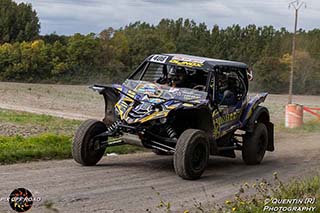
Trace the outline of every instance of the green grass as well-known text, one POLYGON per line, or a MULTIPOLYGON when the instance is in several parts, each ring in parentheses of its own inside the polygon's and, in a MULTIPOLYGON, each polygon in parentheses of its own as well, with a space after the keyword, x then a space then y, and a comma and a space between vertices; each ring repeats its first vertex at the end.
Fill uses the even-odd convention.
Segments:
POLYGON ((29 161, 33 160, 42 159, 63 159, 71 157, 71 153, 70 146, 71 140, 69 136, 60 135, 44 134, 45 135, 34 136, 26 138, 19 136, 12 137, 0 136, 0 164, 8 164, 12 163, 29 161))
POLYGON ((66 119, 55 117, 47 115, 41 115, 30 113, 17 111, 0 109, 0 122, 9 123, 21 126, 29 127, 36 126, 34 127, 39 127, 48 133, 54 133, 58 134, 60 133, 70 135, 72 135, 74 131, 81 122, 81 121, 76 120, 66 119))
MULTIPOLYGON (((18 136, 12 137, 0 136, 0 164, 10 164, 19 162, 23 162, 43 159, 47 160, 52 159, 66 159, 72 157, 71 152, 71 145, 72 137, 64 135, 45 134, 41 135, 35 136, 25 138, 25 137, 18 136)), ((107 148, 106 153, 113 153, 122 154, 131 153, 143 150, 142 148, 126 145, 122 146, 114 147, 107 148)))
POLYGON ((305 123, 300 127, 291 129, 285 127, 283 123, 280 125, 276 126, 276 130, 281 132, 296 133, 305 133, 320 132, 320 121, 318 120, 312 120, 305 123))
MULTIPOLYGON (((40 115, 31 113, 16 111, 0 109, 0 122, 13 124, 27 129, 33 127, 40 127, 41 133, 29 137, 15 136, 0 136, 0 164, 7 164, 45 159, 45 160, 54 159, 66 159, 71 158, 71 143, 74 132, 82 121, 60 118, 47 115, 40 115)), ((126 154, 144 150, 143 148, 136 147, 128 145, 121 146, 107 148, 106 153, 126 154)))
POLYGON ((110 147, 106 149, 106 153, 110 153, 123 154, 133 153, 146 150, 147 149, 145 149, 141 147, 129 145, 120 145, 122 146, 118 146, 110 147))
MULTIPOLYGON (((281 207, 289 208, 306 207, 311 207, 315 208, 313 212, 320 212, 320 173, 318 172, 309 177, 294 179, 286 183, 279 179, 277 173, 274 173, 274 178, 271 182, 264 179, 258 180, 252 184, 245 183, 239 187, 238 191, 231 200, 226 200, 223 204, 211 202, 210 198, 207 197, 207 202, 203 203, 194 198, 193 201, 193 206, 184 209, 180 212, 189 213, 229 213, 233 212, 240 213, 282 212, 278 210, 271 211, 270 208, 281 207), (290 200, 294 203, 294 199, 299 199, 304 202, 310 198, 314 199, 312 203, 301 203, 299 204, 295 203, 287 204, 289 203, 280 204, 275 201, 281 201, 290 200), (270 211, 266 211, 268 207, 270 211)), ((164 212, 172 212, 173 204, 169 201, 164 200, 159 192, 152 187, 159 199, 159 203, 157 207, 164 212)), ((294 211, 297 212, 312 212, 310 211, 294 211)), ((288 210, 283 212, 293 212, 288 210)), ((206 196, 208 194, 204 191, 206 196)))
MULTIPOLYGON (((239 191, 231 201, 227 200, 223 206, 216 210, 212 212, 234 212, 241 213, 254 212, 261 213, 267 211, 263 211, 266 207, 264 206, 275 207, 304 207, 314 207, 316 208, 314 212, 320 212, 320 174, 318 173, 310 177, 303 179, 294 179, 288 183, 284 183, 283 181, 279 179, 275 172, 273 182, 269 182, 265 180, 258 181, 251 186, 246 183, 240 187, 239 191), (306 203, 298 204, 293 203, 291 204, 278 204, 271 201, 289 199, 302 199, 304 202, 306 198, 311 198, 315 199, 314 203, 304 204, 306 203)), ((273 210, 268 212, 274 212, 273 210)), ((304 211, 298 211, 301 212, 306 212, 304 211)))

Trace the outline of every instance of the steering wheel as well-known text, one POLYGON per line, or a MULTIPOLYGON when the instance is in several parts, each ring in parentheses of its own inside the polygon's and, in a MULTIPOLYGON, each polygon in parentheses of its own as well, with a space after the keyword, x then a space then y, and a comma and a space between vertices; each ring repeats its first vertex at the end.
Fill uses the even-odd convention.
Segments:
POLYGON ((192 88, 195 90, 204 91, 206 87, 203 85, 197 85, 192 88))

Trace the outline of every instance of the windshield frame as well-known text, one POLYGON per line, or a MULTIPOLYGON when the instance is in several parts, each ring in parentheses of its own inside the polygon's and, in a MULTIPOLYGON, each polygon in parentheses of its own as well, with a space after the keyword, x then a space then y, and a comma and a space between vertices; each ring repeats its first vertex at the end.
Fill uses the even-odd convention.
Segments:
POLYGON ((170 100, 180 101, 188 103, 189 102, 190 103, 194 102, 198 100, 202 103, 202 100, 208 100, 208 92, 206 91, 202 91, 194 90, 190 88, 176 88, 152 82, 139 80, 129 79, 127 79, 123 84, 122 86, 129 90, 133 91, 133 92, 142 96, 147 96, 148 98, 152 98, 166 100, 162 103, 164 103, 170 100), (137 87, 147 87, 150 86, 155 87, 158 91, 162 91, 161 94, 157 95, 148 94, 148 92, 142 92, 138 91, 137 87), (185 98, 185 95, 190 95, 199 96, 199 97, 191 99, 185 98), (193 94, 192 90, 197 92, 193 94), (167 98, 163 96, 169 96, 171 97, 167 98), (173 93, 177 93, 176 95, 173 93))
MULTIPOLYGON (((137 68, 128 78, 130 80, 147 81, 142 79, 145 75, 151 63, 152 64, 157 64, 166 66, 167 65, 173 66, 177 66, 177 65, 169 63, 162 63, 146 60, 142 62, 137 68), (137 75, 141 75, 138 77, 137 79, 137 75)), ((203 92, 208 92, 209 86, 209 77, 211 73, 207 70, 203 68, 196 68, 206 73, 207 74, 206 78, 205 89, 203 92)), ((181 66, 181 67, 190 68, 190 67, 185 66, 181 66)), ((154 82, 148 81, 148 82, 152 83, 156 83, 154 82)), ((187 89, 191 89, 193 88, 189 88, 187 89)))

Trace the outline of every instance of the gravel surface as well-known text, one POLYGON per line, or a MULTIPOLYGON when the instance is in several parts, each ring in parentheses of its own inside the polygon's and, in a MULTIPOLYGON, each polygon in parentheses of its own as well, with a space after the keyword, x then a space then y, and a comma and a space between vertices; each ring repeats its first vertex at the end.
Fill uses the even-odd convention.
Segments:
MULTIPOLYGON (((291 177, 299 177, 320 169, 319 165, 320 133, 307 134, 277 133, 276 138, 276 152, 268 153, 263 163, 257 166, 245 166, 240 157, 233 159, 211 157, 208 169, 200 180, 194 181, 185 181, 175 175, 172 163, 172 156, 159 156, 149 153, 104 157, 98 165, 93 167, 83 167, 78 165, 72 160, 35 162, 23 164, 0 166, 0 192, 1 196, 9 195, 14 188, 25 187, 32 191, 34 195, 42 197, 42 203, 35 203, 32 212, 45 212, 44 202, 52 202, 53 206, 62 212, 144 212, 148 209, 154 212, 160 211, 155 207, 161 202, 156 192, 160 192, 164 200, 171 202, 173 210, 179 212, 186 208, 193 207, 193 199, 202 202, 221 202, 233 196, 237 191, 239 185, 245 182, 252 182, 259 178, 271 179, 273 172, 277 171, 284 181, 291 177)), ((102 96, 89 90, 87 86, 78 86, 6 83, 0 82, 0 108, 19 110, 68 118, 79 119, 95 118, 101 119, 103 115, 104 105, 102 96)), ((287 95, 270 95, 265 104, 270 108, 272 120, 278 124, 283 123, 284 109, 287 99, 287 95)), ((10 124, 1 123, 0 129, 8 135, 33 133, 44 130, 40 128, 28 129, 10 124)), ((311 106, 320 106, 320 96, 294 96, 294 102, 311 106)), ((0 212, 12 212, 7 202, 0 200, 0 212)))
MULTIPOLYGON (((223 202, 231 198, 239 190, 239 185, 248 182, 252 184, 257 178, 272 179, 273 172, 278 172, 279 178, 286 181, 291 177, 301 177, 319 169, 320 134, 301 135, 285 133, 276 136, 276 151, 267 154, 262 164, 255 166, 248 166, 243 163, 241 158, 231 159, 216 157, 211 157, 209 165, 202 178, 196 181, 188 181, 180 179, 174 172, 172 162, 172 156, 157 156, 151 153, 145 153, 117 156, 104 157, 97 166, 89 167, 80 166, 72 160, 33 162, 32 163, 0 166, 0 192, 2 196, 9 195, 14 188, 24 187, 30 190, 34 195, 42 197, 42 202, 33 204, 32 212, 45 212, 44 202, 50 202, 61 212, 146 212, 147 209, 153 212, 165 212, 156 208, 161 199, 156 195, 159 191, 164 201, 171 201, 173 212, 182 212, 185 208, 193 208, 193 199, 205 203, 223 202)), ((0 212, 9 212, 10 208, 8 202, 0 201, 0 212)))

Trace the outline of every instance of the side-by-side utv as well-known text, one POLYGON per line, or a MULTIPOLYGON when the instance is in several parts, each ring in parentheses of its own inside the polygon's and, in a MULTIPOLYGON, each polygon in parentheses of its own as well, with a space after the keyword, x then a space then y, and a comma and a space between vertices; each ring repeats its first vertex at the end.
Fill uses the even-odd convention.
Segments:
POLYGON ((87 166, 95 165, 102 157, 108 147, 129 144, 145 147, 160 155, 173 155, 175 172, 184 179, 198 179, 204 171, 207 165, 209 155, 216 155, 235 158, 235 150, 241 150, 243 161, 247 164, 259 164, 262 160, 266 151, 274 151, 274 127, 270 120, 268 108, 258 105, 265 100, 267 93, 262 93, 252 97, 248 97, 248 77, 250 73, 246 64, 237 62, 178 54, 160 54, 147 57, 143 62, 129 77, 122 85, 117 84, 107 85, 94 85, 90 87, 104 96, 105 104, 105 117, 103 121, 93 120, 87 120, 80 126, 75 134, 72 150, 73 158, 80 164, 87 166))

